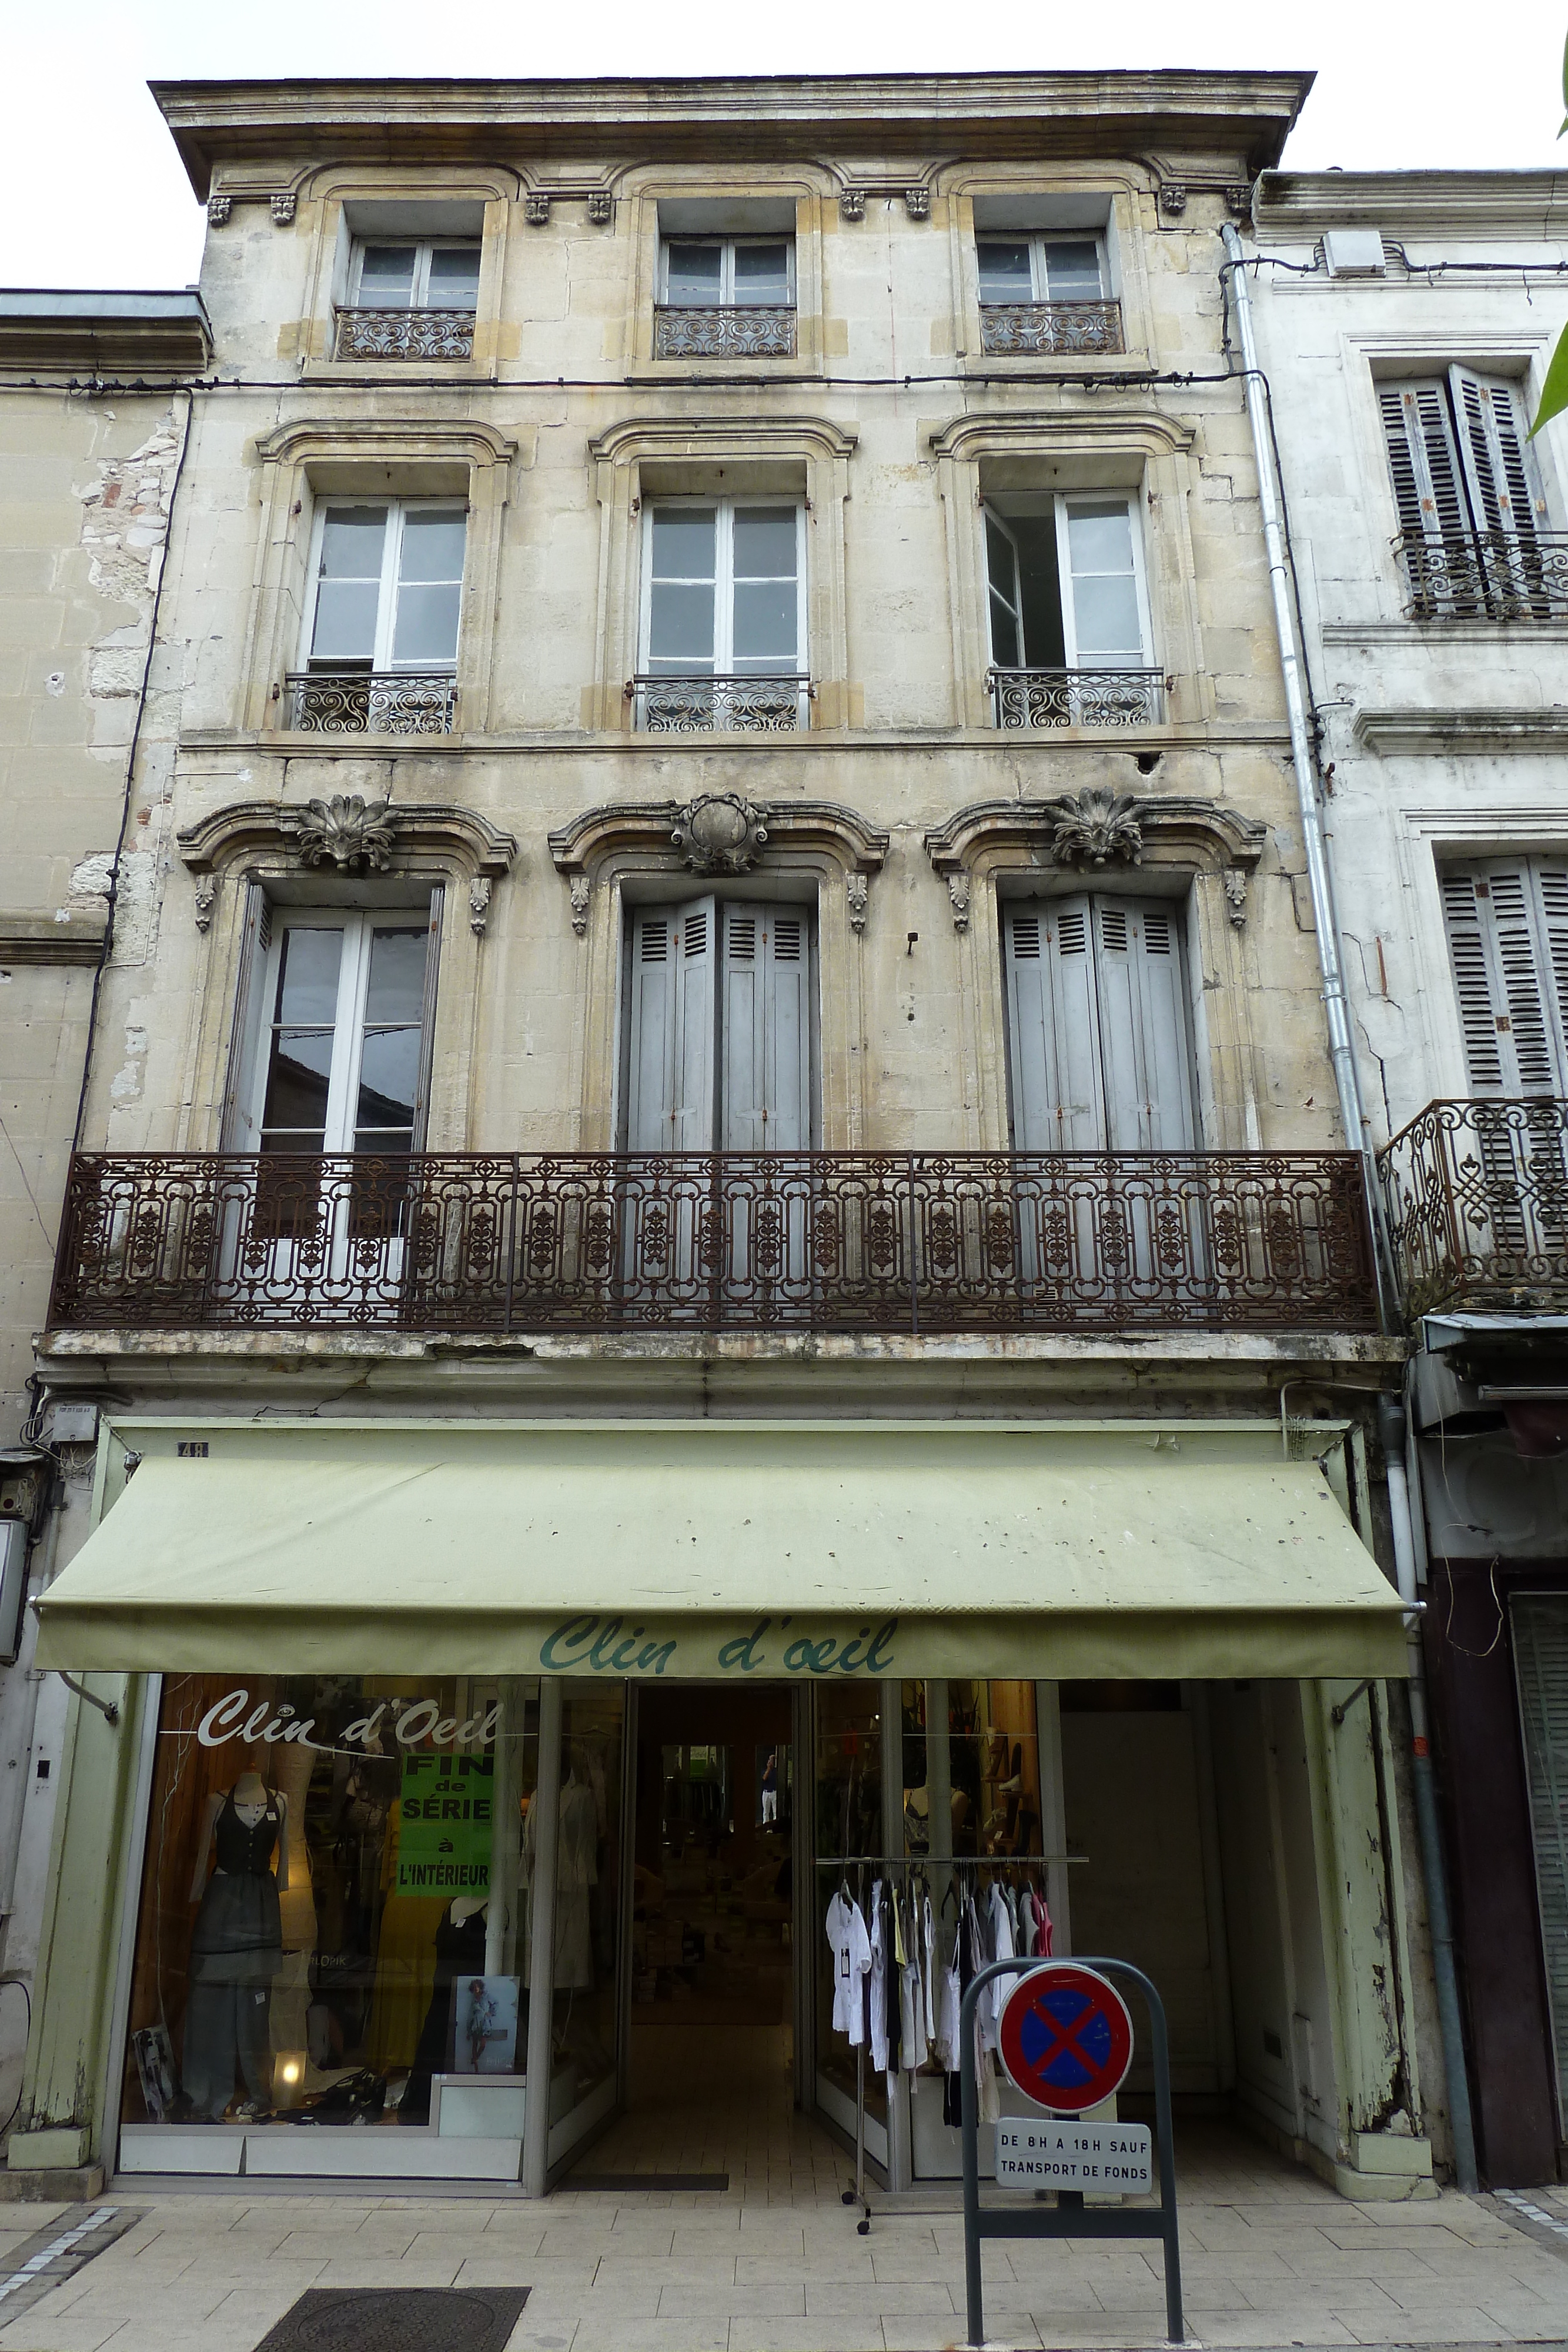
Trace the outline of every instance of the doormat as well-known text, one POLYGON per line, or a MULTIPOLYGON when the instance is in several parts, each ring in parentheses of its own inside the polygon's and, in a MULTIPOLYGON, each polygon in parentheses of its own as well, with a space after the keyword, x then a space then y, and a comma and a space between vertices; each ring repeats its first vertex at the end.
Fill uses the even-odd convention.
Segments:
POLYGON ((256 2352, 502 2352, 528 2298, 527 2287, 466 2287, 463 2288, 308 2289, 256 2347, 256 2352))
POLYGON ((721 2193, 729 2189, 729 2174, 726 2172, 664 2173, 650 2172, 588 2172, 570 2174, 560 2184, 563 2189, 621 2193, 652 2192, 665 2193, 707 2192, 721 2193))

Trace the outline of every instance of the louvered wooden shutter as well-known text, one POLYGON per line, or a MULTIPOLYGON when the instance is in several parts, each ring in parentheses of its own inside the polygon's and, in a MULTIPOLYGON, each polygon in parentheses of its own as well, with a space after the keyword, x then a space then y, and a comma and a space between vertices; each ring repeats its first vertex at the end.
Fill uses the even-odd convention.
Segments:
POLYGON ((1092 901, 1101 1058, 1105 1093, 1105 1142, 1111 1150, 1191 1150, 1194 1139, 1191 1076, 1178 929, 1173 908, 1164 903, 1102 896, 1092 901))
POLYGON ((1005 955, 1009 1005, 1014 1148, 1023 1150, 1093 1150, 1104 1146, 1103 1092, 1098 1063, 1097 1004, 1089 898, 1078 897, 1009 908, 1006 919, 1005 955))
POLYGON ((1514 387, 1509 382, 1489 380, 1458 365, 1449 369, 1449 383, 1458 433, 1459 455, 1476 527, 1531 541, 1544 515, 1525 447, 1514 387))
POLYGON ((632 1151, 712 1150, 715 1138, 715 1002, 716 903, 711 897, 674 906, 638 908, 632 922, 627 1146, 632 1151))
POLYGON ((811 1141, 811 1038, 810 935, 806 909, 796 906, 737 901, 723 908, 720 1149, 748 1151, 804 1150, 811 1141))
POLYGON ((420 1152, 427 1148, 428 1121, 434 1055, 434 1025, 445 886, 438 883, 432 887, 429 913, 429 933, 425 962, 420 1050, 413 1129, 413 1150, 420 1152))
POLYGON ((1542 1595, 1518 1595, 1511 1603, 1511 1619, 1530 1807, 1542 1939, 1553 2042, 1559 2119, 1568 2116, 1568 1598, 1542 1595))
POLYGON ((1382 387, 1380 402, 1401 530, 1440 541, 1466 538, 1468 520, 1458 460, 1451 428, 1447 386, 1435 378, 1382 387))
POLYGON ((1449 869, 1441 877, 1444 910, 1459 1010, 1469 1088, 1475 1095, 1510 1097, 1568 1094, 1568 864, 1557 859, 1492 860, 1466 870, 1449 869))
POLYGON ((259 1150, 256 1069, 263 1013, 260 1001, 267 958, 271 942, 272 911, 262 884, 253 881, 247 883, 224 1101, 222 1149, 249 1153, 259 1150))

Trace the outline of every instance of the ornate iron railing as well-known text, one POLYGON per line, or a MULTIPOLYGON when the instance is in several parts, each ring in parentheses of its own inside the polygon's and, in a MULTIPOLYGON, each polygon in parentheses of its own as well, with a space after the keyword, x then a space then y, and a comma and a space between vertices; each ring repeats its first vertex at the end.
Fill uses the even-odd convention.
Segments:
POLYGON ((1050 355, 1053 354, 1120 353, 1124 350, 1122 309, 1117 299, 981 305, 981 348, 985 354, 1050 355))
POLYGON ((793 357, 796 346, 796 313, 792 306, 655 306, 653 358, 657 359, 793 357))
POLYGON ((1408 616, 1421 620, 1477 618, 1507 621, 1557 620, 1568 613, 1568 534, 1456 531, 1442 535, 1408 530, 1392 542, 1405 572, 1408 616))
POLYGON ((455 308, 398 309, 340 308, 336 311, 336 356, 339 360, 361 358, 424 361, 468 360, 472 357, 476 320, 474 310, 455 308))
POLYGON ((628 682, 626 692, 633 706, 633 725, 638 731, 683 734, 727 730, 768 732, 801 730, 809 726, 809 703, 813 688, 806 674, 763 677, 704 674, 660 676, 639 675, 628 682))
POLYGON ((287 676, 289 723, 295 730, 330 735, 370 733, 400 736, 453 732, 457 692, 455 680, 449 673, 381 673, 323 670, 287 676))
POLYGON ((1377 1161, 1406 1307, 1412 1317, 1447 1307, 1568 1310, 1568 1101, 1549 1098, 1434 1101, 1392 1139, 1377 1161))
POLYGON ((991 667, 987 676, 996 728, 1007 730, 1063 728, 1070 726, 1133 727, 1157 723, 1163 714, 1163 698, 1168 681, 1158 670, 1136 668, 1082 669, 1032 669, 991 667))
POLYGON ((1376 1328, 1375 1287, 1360 1163, 1348 1154, 860 1152, 351 1156, 77 1154, 69 1170, 50 1314, 50 1326, 105 1329, 327 1325, 436 1331, 626 1331, 682 1328, 900 1331, 1376 1328))

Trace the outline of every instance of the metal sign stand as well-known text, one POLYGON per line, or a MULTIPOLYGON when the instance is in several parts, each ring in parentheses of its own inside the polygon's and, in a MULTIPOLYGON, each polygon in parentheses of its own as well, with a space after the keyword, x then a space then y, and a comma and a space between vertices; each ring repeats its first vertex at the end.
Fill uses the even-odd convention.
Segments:
POLYGON ((980 2208, 978 2189, 977 2089, 975 2057, 975 2016, 980 1990, 998 1976, 1023 1974, 1042 1965, 1036 1956, 993 1961, 977 1973, 962 1998, 959 2032, 962 2099, 962 2141, 967 2330, 971 2348, 985 2344, 980 2243, 985 2237, 1130 2238, 1158 2237, 1164 2240, 1168 2341, 1181 2344, 1184 2336, 1166 2025, 1163 2004, 1155 1987, 1140 1969, 1120 1959, 1073 1956, 1079 1966, 1131 1980, 1140 1990, 1148 2010, 1152 2035, 1161 2200, 1156 2210, 1083 2208, 1082 2192, 1061 2191, 1056 2207, 980 2208))

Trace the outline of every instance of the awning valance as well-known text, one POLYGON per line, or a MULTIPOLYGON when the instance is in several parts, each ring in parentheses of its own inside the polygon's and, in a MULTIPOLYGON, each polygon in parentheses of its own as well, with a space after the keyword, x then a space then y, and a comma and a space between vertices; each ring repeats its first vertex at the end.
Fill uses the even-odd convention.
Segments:
POLYGON ((1406 1663, 1401 1604, 1349 1525, 1322 1469, 1191 1424, 1113 1431, 1020 1423, 579 1423, 207 1427, 206 1457, 174 1456, 172 1436, 137 1432, 142 1463, 78 1556, 39 1601, 39 1664, 82 1671, 735 1676, 1296 1677, 1400 1675, 1406 1663))

